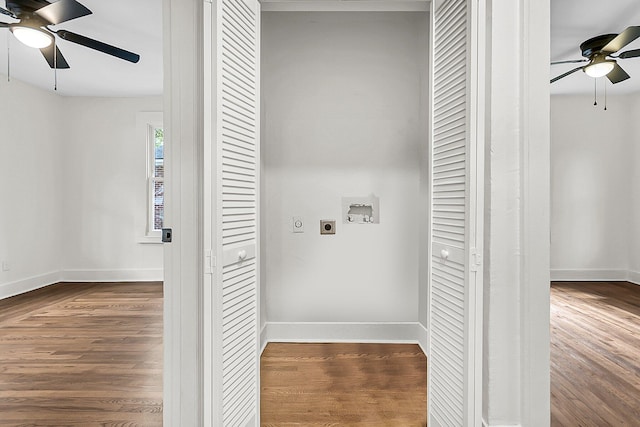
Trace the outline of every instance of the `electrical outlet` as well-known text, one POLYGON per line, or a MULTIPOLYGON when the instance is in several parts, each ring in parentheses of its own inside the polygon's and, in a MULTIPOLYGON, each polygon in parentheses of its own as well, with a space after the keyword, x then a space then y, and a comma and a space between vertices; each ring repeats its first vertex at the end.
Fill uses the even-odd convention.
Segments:
POLYGON ((323 235, 330 235, 335 234, 335 220, 321 220, 320 223, 320 234, 323 235))
POLYGON ((6 261, 2 261, 2 271, 7 272, 5 271, 10 271, 10 266, 8 262, 6 261))

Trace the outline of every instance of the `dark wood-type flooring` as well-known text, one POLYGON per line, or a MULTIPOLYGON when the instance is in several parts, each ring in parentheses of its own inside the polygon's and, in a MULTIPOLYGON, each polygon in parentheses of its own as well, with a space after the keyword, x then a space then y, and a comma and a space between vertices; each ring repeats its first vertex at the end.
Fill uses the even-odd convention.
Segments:
POLYGON ((427 404, 427 371, 426 358, 418 345, 404 344, 362 344, 340 343, 327 344, 269 343, 261 356, 261 425, 265 427, 306 426, 341 426, 376 427, 380 426, 399 427, 426 426, 427 404))
POLYGON ((0 426, 96 426, 149 427, 162 425, 162 283, 102 283, 98 284, 59 284, 0 301, 0 426))
POLYGON ((551 284, 551 424, 555 427, 640 426, 640 286, 622 282, 564 282, 551 284))

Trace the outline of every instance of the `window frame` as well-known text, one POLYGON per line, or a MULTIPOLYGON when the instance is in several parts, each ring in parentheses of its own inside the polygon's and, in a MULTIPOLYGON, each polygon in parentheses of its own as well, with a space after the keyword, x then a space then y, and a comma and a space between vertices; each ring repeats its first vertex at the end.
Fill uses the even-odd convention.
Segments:
MULTIPOLYGON (((152 243, 160 243, 162 231, 154 229, 154 211, 155 183, 160 182, 164 183, 164 177, 157 177, 154 175, 155 167, 155 130, 159 128, 164 130, 163 121, 163 114, 160 112, 142 112, 138 114, 138 125, 141 134, 144 139, 145 155, 145 193, 146 197, 145 206, 146 210, 145 219, 145 230, 144 237, 141 241, 152 243)), ((163 146, 163 153, 165 152, 163 146)))

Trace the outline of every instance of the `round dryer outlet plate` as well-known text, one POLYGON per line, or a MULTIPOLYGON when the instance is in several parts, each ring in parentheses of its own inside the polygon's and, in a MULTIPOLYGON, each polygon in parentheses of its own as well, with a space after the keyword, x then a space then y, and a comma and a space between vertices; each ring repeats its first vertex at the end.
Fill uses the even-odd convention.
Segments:
POLYGON ((331 235, 335 234, 336 230, 336 221, 334 220, 321 220, 320 223, 320 234, 323 235, 331 235))

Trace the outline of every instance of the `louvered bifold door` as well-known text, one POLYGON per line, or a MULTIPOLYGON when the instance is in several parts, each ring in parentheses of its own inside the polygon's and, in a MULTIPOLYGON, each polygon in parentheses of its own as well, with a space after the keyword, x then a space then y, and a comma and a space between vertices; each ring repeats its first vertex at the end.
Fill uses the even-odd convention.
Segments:
POLYGON ((259 379, 258 350, 258 229, 259 125, 259 31, 260 9, 257 0, 217 0, 216 38, 217 84, 216 132, 217 168, 217 265, 215 285, 221 308, 216 314, 219 324, 218 331, 221 338, 216 354, 219 359, 216 383, 221 404, 220 413, 214 415, 214 426, 234 427, 255 426, 259 417, 258 384, 259 379))
POLYGON ((471 0, 440 0, 433 3, 432 135, 431 148, 431 230, 432 248, 430 268, 430 342, 429 373, 429 425, 437 427, 463 427, 476 425, 474 397, 474 356, 475 323, 474 300, 475 273, 471 271, 474 231, 472 225, 473 213, 471 183, 473 171, 472 162, 473 138, 470 102, 472 95, 471 75, 470 28, 471 0))

